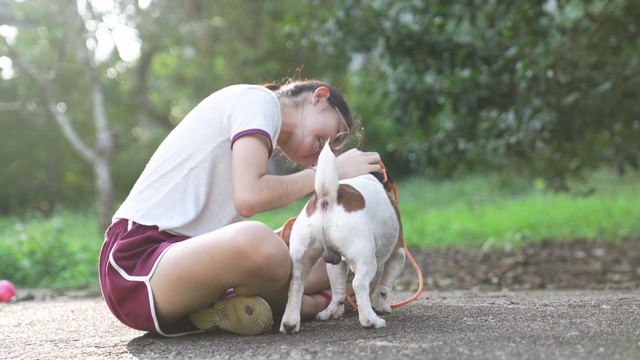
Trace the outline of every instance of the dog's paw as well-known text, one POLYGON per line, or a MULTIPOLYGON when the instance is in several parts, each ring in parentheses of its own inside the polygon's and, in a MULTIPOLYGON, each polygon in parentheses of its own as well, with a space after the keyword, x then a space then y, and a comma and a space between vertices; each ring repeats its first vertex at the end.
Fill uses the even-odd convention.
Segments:
POLYGON ((287 334, 298 333, 300 328, 301 319, 299 314, 289 311, 290 312, 285 311, 285 313, 281 321, 280 329, 279 329, 282 334, 287 334))
POLYGON ((291 334, 298 333, 300 328, 300 322, 294 323, 287 323, 283 321, 281 324, 280 328, 280 332, 283 334, 291 334))
POLYGON ((340 318, 343 315, 337 312, 324 310, 316 315, 316 320, 326 321, 327 320, 340 318))
POLYGON ((337 319, 341 317, 343 315, 344 311, 344 305, 336 305, 332 304, 330 304, 328 308, 321 312, 316 315, 316 320, 321 320, 323 321, 331 319, 337 319))
POLYGON ((320 320, 322 321, 329 320, 331 316, 331 314, 326 310, 324 310, 316 315, 316 320, 320 320))
POLYGON ((363 327, 370 328, 381 328, 386 326, 386 322, 384 319, 377 317, 370 319, 362 318, 361 316, 360 321, 360 322, 363 327))

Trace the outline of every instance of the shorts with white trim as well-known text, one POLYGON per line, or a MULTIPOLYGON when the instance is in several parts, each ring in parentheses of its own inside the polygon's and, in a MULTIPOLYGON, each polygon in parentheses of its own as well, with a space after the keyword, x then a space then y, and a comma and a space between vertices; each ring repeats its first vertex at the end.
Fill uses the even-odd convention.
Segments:
POLYGON ((156 333, 166 336, 178 336, 202 331, 193 326, 187 316, 171 326, 160 327, 156 314, 152 289, 150 283, 150 279, 159 261, 170 246, 189 238, 185 236, 177 236, 164 231, 159 231, 158 226, 147 226, 135 223, 125 219, 120 219, 113 223, 106 232, 105 239, 100 255, 99 272, 101 289, 105 300, 109 308, 116 318, 126 325, 134 329, 156 333))

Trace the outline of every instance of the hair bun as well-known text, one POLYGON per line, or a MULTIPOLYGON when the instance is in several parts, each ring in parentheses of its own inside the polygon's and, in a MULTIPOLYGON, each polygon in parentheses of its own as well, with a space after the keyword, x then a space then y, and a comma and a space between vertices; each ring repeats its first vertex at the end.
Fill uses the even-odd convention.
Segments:
POLYGON ((261 86, 265 87, 270 90, 276 92, 274 91, 278 91, 281 87, 282 85, 278 83, 263 83, 265 84, 261 84, 261 86))

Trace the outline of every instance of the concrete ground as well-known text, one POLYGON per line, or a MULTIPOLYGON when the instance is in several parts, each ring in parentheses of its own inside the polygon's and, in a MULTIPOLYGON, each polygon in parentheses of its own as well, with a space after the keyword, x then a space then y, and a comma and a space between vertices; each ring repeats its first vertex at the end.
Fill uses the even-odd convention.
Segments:
MULTIPOLYGON (((487 293, 483 292, 426 292, 416 301, 385 316, 387 327, 380 329, 364 329, 359 325, 356 313, 349 312, 342 319, 325 322, 316 321, 303 323, 299 335, 282 335, 275 329, 266 335, 251 337, 220 333, 212 333, 176 338, 165 338, 129 329, 121 324, 111 315, 100 297, 69 294, 46 299, 24 300, 0 304, 0 359, 69 359, 98 358, 123 359, 428 359, 640 359, 640 290, 625 291, 540 291, 487 293)), ((412 293, 400 293, 395 296, 400 300, 410 297, 412 293)))

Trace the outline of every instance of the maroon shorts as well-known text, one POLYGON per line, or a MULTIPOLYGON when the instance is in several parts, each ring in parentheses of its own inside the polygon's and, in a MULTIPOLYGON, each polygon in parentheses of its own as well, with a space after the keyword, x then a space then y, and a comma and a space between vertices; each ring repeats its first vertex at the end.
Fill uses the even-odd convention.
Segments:
POLYGON ((155 310, 153 293, 150 283, 150 279, 159 261, 170 246, 189 238, 185 236, 176 236, 165 231, 161 231, 155 226, 147 226, 131 222, 125 219, 120 219, 112 224, 108 229, 105 235, 105 240, 100 254, 99 271, 101 289, 105 300, 110 310, 123 324, 138 330, 152 332, 167 336, 177 336, 201 331, 192 325, 187 316, 174 325, 160 327, 155 310))

